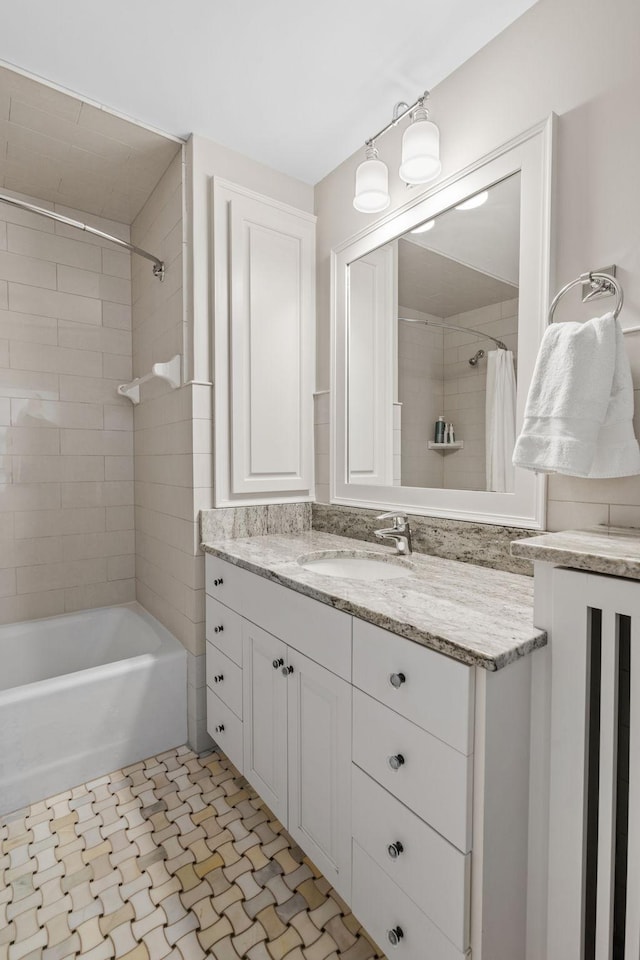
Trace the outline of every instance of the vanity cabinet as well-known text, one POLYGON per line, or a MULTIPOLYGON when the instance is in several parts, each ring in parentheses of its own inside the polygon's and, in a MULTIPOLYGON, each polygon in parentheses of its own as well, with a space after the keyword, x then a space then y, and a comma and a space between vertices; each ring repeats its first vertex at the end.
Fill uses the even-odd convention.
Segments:
POLYGON ((206 567, 207 611, 207 682, 208 732, 252 785, 291 834, 342 896, 350 896, 351 855, 350 802, 352 689, 351 684, 351 617, 224 562, 208 556, 206 567), (218 649, 219 638, 224 638, 229 653, 234 654, 241 667, 218 649))
POLYGON ((524 657, 496 672, 467 665, 209 554, 206 559, 208 731, 345 900, 383 951, 400 960, 463 960, 473 954, 473 960, 525 960, 527 885, 531 657, 524 657))

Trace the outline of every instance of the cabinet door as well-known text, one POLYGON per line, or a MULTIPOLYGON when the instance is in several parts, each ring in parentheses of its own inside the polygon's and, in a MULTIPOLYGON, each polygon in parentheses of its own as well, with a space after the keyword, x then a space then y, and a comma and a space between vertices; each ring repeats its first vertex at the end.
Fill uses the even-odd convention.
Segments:
POLYGON ((218 507, 233 502, 265 502, 265 498, 292 499, 311 498, 313 491, 313 452, 312 448, 315 297, 315 216, 216 179, 214 186, 215 245, 215 314, 216 494, 218 507))
POLYGON ((288 678, 289 771, 289 832, 343 897, 348 900, 350 896, 350 846, 351 685, 296 651, 289 649, 289 666, 294 668, 288 678))
POLYGON ((243 657, 244 775, 283 824, 287 824, 287 682, 281 668, 286 665, 287 648, 284 643, 247 621, 243 621, 243 657))

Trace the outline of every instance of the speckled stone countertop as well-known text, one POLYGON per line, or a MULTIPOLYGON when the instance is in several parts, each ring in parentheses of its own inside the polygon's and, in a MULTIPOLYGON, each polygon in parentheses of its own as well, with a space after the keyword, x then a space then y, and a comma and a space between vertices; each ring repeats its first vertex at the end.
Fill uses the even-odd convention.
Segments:
POLYGON ((602 526, 586 530, 571 530, 541 535, 526 540, 513 542, 511 550, 514 556, 527 558, 534 561, 543 561, 576 569, 612 575, 632 579, 640 579, 640 530, 602 526))
POLYGON ((252 572, 470 665, 496 671, 546 643, 546 633, 533 626, 533 582, 529 578, 459 562, 415 553, 402 564, 408 566, 407 576, 391 580, 366 581, 322 575, 303 568, 297 559, 314 554, 344 552, 395 561, 391 548, 316 531, 297 534, 271 535, 202 543, 205 551, 252 572))

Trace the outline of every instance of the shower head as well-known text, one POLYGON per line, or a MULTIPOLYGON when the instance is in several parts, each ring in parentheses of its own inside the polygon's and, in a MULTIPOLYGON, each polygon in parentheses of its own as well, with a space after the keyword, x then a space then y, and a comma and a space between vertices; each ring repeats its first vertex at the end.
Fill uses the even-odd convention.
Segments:
POLYGON ((486 351, 480 348, 474 356, 470 358, 468 362, 472 366, 476 366, 480 360, 484 359, 486 355, 486 351))

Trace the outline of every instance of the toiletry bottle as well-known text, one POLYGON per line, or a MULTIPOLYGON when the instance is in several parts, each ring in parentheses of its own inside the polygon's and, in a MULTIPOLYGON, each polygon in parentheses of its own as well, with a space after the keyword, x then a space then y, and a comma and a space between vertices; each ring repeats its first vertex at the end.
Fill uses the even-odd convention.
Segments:
POLYGON ((450 421, 447 426, 446 438, 446 442, 452 443, 455 442, 455 437, 453 425, 450 421))
POLYGON ((436 443, 442 443, 446 442, 445 439, 446 425, 445 421, 444 416, 440 416, 435 424, 435 430, 434 439, 436 443))

